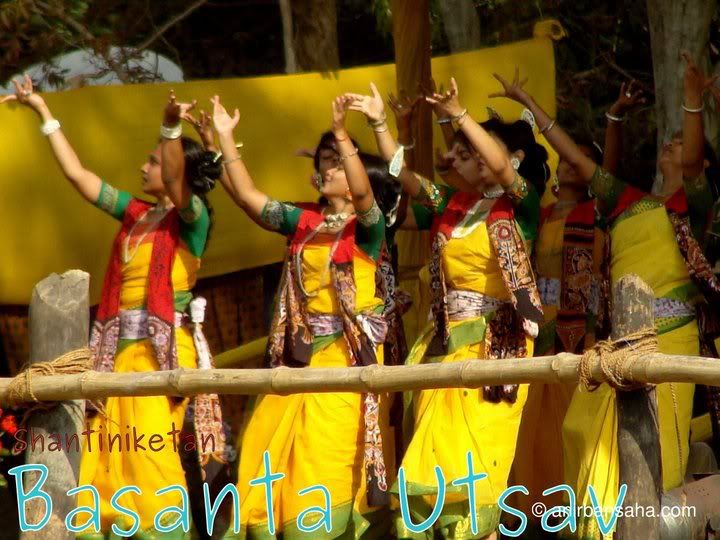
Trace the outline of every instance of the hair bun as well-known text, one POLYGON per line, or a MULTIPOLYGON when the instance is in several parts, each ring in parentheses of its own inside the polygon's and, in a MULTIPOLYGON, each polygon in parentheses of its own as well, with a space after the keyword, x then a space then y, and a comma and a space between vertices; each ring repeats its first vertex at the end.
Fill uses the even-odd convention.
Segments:
POLYGON ((194 192, 203 194, 211 191, 214 187, 216 182, 220 177, 222 173, 222 163, 216 159, 216 154, 205 150, 196 163, 195 170, 189 172, 190 182, 194 192))

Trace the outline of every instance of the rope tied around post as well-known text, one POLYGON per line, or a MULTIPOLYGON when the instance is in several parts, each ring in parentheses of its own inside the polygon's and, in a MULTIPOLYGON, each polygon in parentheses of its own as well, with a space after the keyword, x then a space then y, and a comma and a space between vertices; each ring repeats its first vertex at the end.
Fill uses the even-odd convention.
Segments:
POLYGON ((613 389, 628 391, 653 386, 645 383, 634 383, 631 369, 632 365, 639 357, 657 352, 657 335, 654 328, 645 328, 616 340, 607 340, 598 342, 591 348, 585 351, 578 365, 578 373, 580 384, 590 391, 596 390, 603 382, 607 382, 613 389), (593 366, 598 363, 606 381, 599 381, 593 378, 592 374, 593 366))
POLYGON ((13 378, 8 387, 6 400, 11 406, 15 406, 26 403, 40 403, 32 391, 32 376, 39 376, 73 374, 83 373, 93 369, 92 353, 88 347, 82 347, 68 352, 50 361, 28 365, 17 375, 13 378))

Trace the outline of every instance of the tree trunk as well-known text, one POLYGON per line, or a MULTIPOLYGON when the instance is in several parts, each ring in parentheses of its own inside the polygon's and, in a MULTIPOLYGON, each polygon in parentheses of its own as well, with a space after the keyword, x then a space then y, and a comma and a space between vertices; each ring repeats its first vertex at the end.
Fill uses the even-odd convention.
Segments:
POLYGON ((291 0, 279 0, 283 28, 283 39, 285 62, 285 73, 294 73, 298 71, 293 40, 293 21, 291 0))
POLYGON ((337 19, 336 4, 334 0, 289 0, 292 9, 293 33, 293 42, 298 71, 329 71, 336 70, 340 68, 337 31, 337 19))
MULTIPOLYGON (((29 320, 30 364, 52 360, 70 351, 87 346, 89 327, 89 274, 78 270, 71 270, 61 276, 53 274, 36 285, 31 299, 29 320)), ((48 523, 39 531, 22 533, 21 540, 30 540, 47 538, 60 539, 70 539, 75 537, 66 528, 64 522, 67 514, 76 507, 75 497, 68 497, 66 493, 77 486, 81 453, 72 448, 65 452, 42 451, 39 447, 34 449, 29 445, 26 451, 26 464, 44 464, 50 471, 42 488, 53 500, 52 514, 48 523)), ((28 431, 36 435, 40 434, 48 445, 51 440, 49 434, 60 434, 63 438, 81 434, 84 426, 84 400, 58 402, 54 409, 33 413, 28 422, 28 431)), ((27 522, 37 524, 48 510, 42 499, 37 498, 26 502, 27 522)), ((24 488, 26 493, 37 483, 38 477, 34 472, 24 474, 24 488)))
POLYGON ((474 49, 480 47, 481 33, 480 21, 473 2, 466 0, 445 0, 440 3, 443 19, 443 24, 448 40, 450 48, 452 52, 459 52, 474 49))
MULTIPOLYGON (((708 46, 710 24, 716 9, 716 0, 647 0, 652 53, 653 60, 658 138, 657 148, 659 153, 663 142, 682 128, 682 112, 684 62, 679 55, 686 49, 702 69, 708 70, 709 66, 708 46)), ((705 130, 711 141, 715 140, 717 133, 716 119, 705 112, 705 130)), ((661 180, 658 176, 653 189, 659 189, 661 180)))

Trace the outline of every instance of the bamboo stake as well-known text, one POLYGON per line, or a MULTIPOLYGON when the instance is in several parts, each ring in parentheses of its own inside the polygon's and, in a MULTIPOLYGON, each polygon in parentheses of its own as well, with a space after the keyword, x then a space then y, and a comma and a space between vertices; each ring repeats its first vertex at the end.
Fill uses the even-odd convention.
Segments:
MULTIPOLYGON (((80 374, 32 377, 32 391, 40 401, 64 401, 76 399, 97 399, 112 396, 143 396, 166 395, 189 396, 207 392, 248 395, 332 392, 396 392, 438 388, 479 387, 485 385, 542 382, 547 383, 576 382, 580 355, 562 354, 527 359, 477 360, 407 366, 376 366, 345 368, 328 368, 226 369, 157 371, 141 373, 102 373, 93 371, 80 374)), ((720 364, 717 360, 700 357, 671 355, 656 353, 637 358, 624 375, 629 381, 641 383, 686 382, 720 386, 720 364)), ((1 378, 0 383, 0 403, 5 403, 10 378, 1 378)), ((593 379, 606 381, 598 364, 592 370, 593 379)))

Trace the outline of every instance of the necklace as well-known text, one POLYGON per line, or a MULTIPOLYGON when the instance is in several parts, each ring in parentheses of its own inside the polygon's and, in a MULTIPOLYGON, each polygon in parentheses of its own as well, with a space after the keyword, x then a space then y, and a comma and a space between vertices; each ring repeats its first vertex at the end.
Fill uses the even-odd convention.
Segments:
POLYGON ((496 199, 502 196, 505 192, 504 188, 500 184, 492 187, 485 190, 483 194, 484 197, 490 199, 496 199))
POLYGON ((155 206, 144 213, 133 225, 123 242, 122 260, 124 264, 129 263, 135 256, 146 236, 151 232, 156 229, 159 224, 171 209, 155 206), (139 236, 138 240, 134 243, 131 254, 129 253, 130 242, 136 229, 140 224, 146 227, 139 236))

